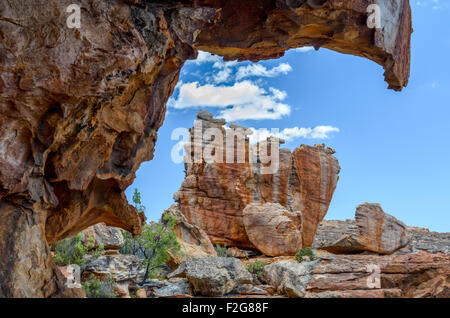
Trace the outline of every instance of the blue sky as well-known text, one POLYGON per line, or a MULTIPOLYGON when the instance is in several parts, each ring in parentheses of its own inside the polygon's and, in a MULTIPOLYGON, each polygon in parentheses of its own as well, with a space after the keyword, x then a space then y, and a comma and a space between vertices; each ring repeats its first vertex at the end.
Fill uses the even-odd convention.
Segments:
POLYGON ((176 90, 168 105, 168 112, 163 127, 159 130, 154 159, 141 165, 134 183, 125 191, 130 201, 135 187, 141 191, 148 219, 155 220, 173 203, 172 197, 184 178, 183 165, 172 163, 171 150, 179 140, 171 140, 171 132, 178 127, 191 128, 198 109, 206 109, 214 114, 234 121, 244 126, 259 129, 279 128, 288 141, 284 146, 293 149, 301 144, 323 143, 335 149, 342 169, 339 182, 326 219, 352 219, 358 204, 365 202, 379 202, 384 210, 410 225, 430 228, 435 231, 450 232, 450 69, 449 65, 450 39, 450 5, 442 0, 422 0, 412 2, 414 32, 412 38, 411 75, 408 87, 399 93, 387 89, 381 66, 362 58, 341 54, 328 50, 289 50, 282 59, 258 62, 225 63, 219 58, 202 53, 199 60, 188 62, 184 67, 176 90))

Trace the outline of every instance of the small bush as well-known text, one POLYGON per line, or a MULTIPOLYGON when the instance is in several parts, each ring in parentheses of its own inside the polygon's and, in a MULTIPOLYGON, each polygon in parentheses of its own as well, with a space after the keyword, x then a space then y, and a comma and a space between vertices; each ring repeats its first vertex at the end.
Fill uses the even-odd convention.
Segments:
MULTIPOLYGON (((142 281, 138 283, 142 286, 148 278, 156 278, 164 265, 170 258, 172 254, 178 254, 182 248, 177 240, 174 229, 176 225, 176 217, 171 214, 165 214, 160 222, 152 222, 144 225, 141 235, 134 237, 130 233, 123 231, 125 242, 119 252, 123 254, 131 254, 137 256, 142 260, 139 268, 145 268, 145 272, 142 281)), ((133 202, 135 207, 140 213, 144 213, 145 207, 141 201, 141 194, 136 188, 133 197, 133 202)))
POLYGON ((266 262, 262 261, 257 261, 247 265, 247 270, 254 275, 255 273, 260 280, 263 278, 263 269, 267 264, 266 262))
POLYGON ((312 248, 310 247, 305 247, 307 248, 303 248, 299 249, 299 250, 295 256, 296 261, 301 262, 303 262, 304 258, 305 257, 309 257, 310 261, 314 260, 314 253, 312 248))
POLYGON ((215 247, 214 247, 218 257, 228 257, 227 249, 226 245, 221 246, 221 245, 216 244, 215 247))
POLYGON ((92 236, 87 242, 83 243, 83 235, 84 234, 80 233, 75 236, 71 238, 64 239, 56 243, 53 249, 55 254, 54 258, 54 262, 59 266, 65 266, 71 264, 75 264, 81 266, 85 264, 87 260, 85 256, 90 255, 95 258, 97 258, 104 252, 104 248, 101 244, 98 248, 94 249, 95 244, 95 240, 92 236))
POLYGON ((88 298, 113 298, 118 296, 114 289, 115 284, 113 279, 110 276, 103 280, 96 279, 92 273, 89 280, 82 283, 82 286, 88 298))

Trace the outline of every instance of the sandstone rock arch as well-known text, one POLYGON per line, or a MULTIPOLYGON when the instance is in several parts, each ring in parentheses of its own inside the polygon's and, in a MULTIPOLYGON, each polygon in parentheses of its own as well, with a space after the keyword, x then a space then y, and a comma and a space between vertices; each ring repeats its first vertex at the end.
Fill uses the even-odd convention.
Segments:
POLYGON ((182 0, 178 1, 112 0, 30 0, 26 1, 1 1, 0 6, 0 289, 0 297, 44 297, 71 294, 57 281, 47 244, 71 235, 93 224, 100 222, 123 228, 135 234, 140 232, 142 219, 134 208, 128 205, 123 192, 132 182, 140 163, 152 159, 158 130, 164 119, 166 101, 172 93, 184 61, 194 58, 198 49, 221 55, 227 59, 252 60, 278 58, 289 48, 311 45, 369 58, 384 67, 386 80, 392 89, 399 90, 408 83, 411 18, 408 0, 336 0, 316 1, 262 0, 182 0), (365 25, 367 5, 379 3, 386 17, 386 28, 380 30, 370 29, 365 25), (81 5, 82 25, 81 29, 69 29, 66 24, 66 7, 75 2, 81 5))

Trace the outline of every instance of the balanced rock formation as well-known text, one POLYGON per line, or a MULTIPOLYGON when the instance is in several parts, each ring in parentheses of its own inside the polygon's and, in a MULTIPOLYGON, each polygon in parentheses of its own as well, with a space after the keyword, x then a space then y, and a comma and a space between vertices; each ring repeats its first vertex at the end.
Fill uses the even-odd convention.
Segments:
POLYGON ((294 255, 302 245, 302 237, 301 212, 291 212, 277 203, 266 203, 262 205, 257 203, 251 203, 244 208, 243 213, 243 221, 247 235, 251 243, 260 251, 265 255, 269 256, 290 255, 294 255))
POLYGON ((384 213, 380 205, 376 204, 365 203, 357 206, 355 217, 355 221, 350 220, 346 221, 326 221, 320 225, 315 238, 314 247, 326 250, 333 253, 338 253, 347 254, 368 251, 381 254, 391 254, 404 247, 410 242, 410 235, 407 227, 403 222, 388 214, 384 213))
POLYGON ((216 257, 217 254, 208 236, 203 230, 196 226, 188 223, 185 217, 175 205, 172 205, 169 209, 165 210, 162 215, 161 220, 164 221, 165 215, 170 214, 175 218, 176 222, 174 230, 178 241, 181 247, 181 251, 175 255, 171 255, 171 258, 169 264, 176 268, 181 262, 189 260, 193 258, 216 257))
POLYGON ((210 113, 203 111, 198 113, 196 122, 191 131, 191 142, 186 145, 187 154, 185 160, 186 176, 179 191, 175 193, 174 198, 188 222, 197 226, 205 231, 211 239, 212 243, 238 247, 245 249, 258 249, 256 242, 270 255, 294 254, 298 247, 311 246, 318 226, 325 216, 338 180, 339 166, 337 159, 332 155, 335 151, 322 145, 310 146, 303 145, 292 152, 288 149, 279 149, 280 139, 272 138, 254 145, 250 144, 246 129, 230 125, 229 129, 222 128, 226 120, 213 118, 210 113), (264 150, 268 154, 270 150, 272 170, 259 161, 264 150), (225 137, 212 140, 205 136, 210 129, 215 129, 225 137), (275 227, 282 223, 293 232, 285 235, 275 227), (261 234, 256 232, 266 227, 268 237, 261 241, 261 234), (213 161, 209 161, 205 158, 210 153, 221 154, 213 161), (227 136, 243 132, 237 142, 227 136), (282 240, 288 236, 289 240, 284 242, 290 246, 283 246, 282 240), (240 152, 243 156, 241 162, 237 162, 240 152), (229 152, 233 155, 230 162, 228 156, 229 152), (277 203, 278 205, 264 205, 267 203, 277 203), (274 216, 279 218, 269 223, 274 216), (197 153, 201 149, 203 157, 197 153), (289 224, 284 221, 288 216, 289 224), (271 240, 279 235, 276 241, 271 240), (250 208, 245 208, 254 202, 250 208), (257 226, 257 230, 252 229, 257 226))
POLYGON ((319 6, 306 1, 271 0, 211 0, 205 1, 81 0, 76 3, 82 7, 81 28, 70 28, 67 23, 69 0, 0 1, 0 128, 0 243, 1 296, 49 296, 60 292, 47 244, 73 235, 86 228, 99 222, 122 228, 136 235, 141 232, 142 218, 127 201, 123 191, 133 182, 140 163, 152 159, 158 130, 164 119, 167 101, 177 82, 181 68, 186 60, 195 58, 198 49, 222 55, 225 59, 256 60, 281 57, 287 49, 311 45, 368 58, 383 66, 389 87, 398 91, 408 84, 410 57, 411 14, 408 0, 379 0, 385 26, 381 28, 369 28, 366 23, 368 5, 374 1, 321 1, 319 6), (37 272, 35 278, 29 279, 29 270, 37 272))
POLYGON ((277 288, 278 292, 293 297, 320 298, 338 297, 347 298, 361 297, 365 298, 412 297, 439 297, 446 298, 450 297, 450 255, 423 253, 421 254, 380 256, 381 255, 325 255, 313 261, 300 263, 293 261, 282 261, 265 266, 263 270, 265 281, 277 288))

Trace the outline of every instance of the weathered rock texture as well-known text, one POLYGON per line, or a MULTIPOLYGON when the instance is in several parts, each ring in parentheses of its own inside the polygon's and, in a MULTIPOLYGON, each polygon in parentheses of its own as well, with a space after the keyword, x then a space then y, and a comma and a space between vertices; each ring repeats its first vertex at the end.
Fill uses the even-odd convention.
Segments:
POLYGON ((94 242, 94 248, 101 246, 103 246, 105 250, 117 250, 121 248, 125 241, 120 229, 118 228, 106 226, 104 223, 100 223, 83 230, 83 241, 94 242))
POLYGON ((252 276, 238 259, 226 257, 216 257, 214 258, 199 258, 184 262, 180 266, 175 272, 169 275, 171 277, 186 277, 193 287, 196 294, 207 296, 221 296, 229 293, 241 284, 251 283, 254 280, 252 276))
POLYGON ((318 229, 313 246, 317 248, 326 250, 333 253, 339 253, 346 254, 367 251, 383 254, 391 254, 407 245, 411 239, 410 234, 406 225, 389 214, 384 213, 380 205, 376 204, 365 203, 357 206, 355 217, 355 221, 351 220, 343 221, 326 221, 321 224, 318 229))
POLYGON ((217 254, 208 236, 203 230, 196 226, 188 223, 186 219, 179 209, 173 204, 169 209, 165 210, 160 220, 164 221, 165 214, 170 214, 175 217, 176 223, 174 230, 178 241, 181 247, 181 251, 175 255, 171 255, 171 258, 169 264, 174 267, 177 267, 181 262, 189 260, 193 258, 216 257, 217 254))
POLYGON ((97 258, 93 259, 88 262, 82 267, 83 271, 83 276, 87 278, 92 274, 100 278, 106 278, 109 276, 116 282, 131 281, 136 280, 138 275, 138 269, 140 264, 140 260, 137 256, 131 255, 117 254, 119 255, 103 255, 97 258))
POLYGON ((414 227, 407 227, 411 237, 410 243, 407 246, 396 252, 398 254, 407 254, 425 252, 432 253, 434 254, 439 253, 450 254, 450 232, 444 233, 433 232, 429 230, 424 228, 414 227))
POLYGON ((256 203, 250 203, 243 211, 243 220, 246 232, 251 243, 256 247, 265 255, 271 256, 286 255, 293 255, 302 247, 301 216, 301 212, 292 212, 283 207, 279 204, 275 203, 267 203, 263 205, 256 203))
POLYGON ((439 297, 446 298, 450 297, 450 255, 423 253, 421 254, 380 256, 372 255, 325 255, 314 261, 301 263, 286 261, 270 264, 263 269, 265 279, 281 293, 286 294, 290 297, 309 297, 313 298, 322 297, 326 298, 331 297, 361 297, 366 298, 381 297, 439 297))
POLYGON ((184 61, 195 57, 197 48, 222 55, 227 59, 254 60, 280 57, 289 48, 312 45, 368 58, 385 67, 385 77, 391 88, 398 90, 407 84, 409 72, 409 49, 411 29, 410 9, 408 0, 377 0, 383 9, 384 27, 377 31, 366 26, 366 8, 373 0, 344 1, 328 0, 317 6, 310 6, 306 1, 264 0, 145 1, 141 0, 80 0, 75 3, 82 5, 81 29, 68 29, 66 8, 74 1, 66 0, 0 1, 0 197, 2 201, 0 241, 10 243, 0 252, 2 279, 1 296, 25 295, 30 296, 49 296, 55 288, 43 288, 52 280, 54 267, 49 259, 46 244, 73 235, 99 221, 138 234, 141 230, 141 220, 136 210, 128 204, 123 191, 131 183, 141 162, 152 159, 157 131, 163 122, 166 103, 174 88, 184 61), (29 264, 31 254, 35 254, 33 270, 42 272, 37 280, 31 279, 25 274, 31 267, 22 270, 19 264, 29 264), (21 245, 31 232, 40 249, 21 245), (5 227, 6 219, 19 223, 14 227, 5 227), (31 230, 30 219, 37 226, 31 230))
MULTIPOLYGON (((222 244, 248 249, 258 249, 254 242, 259 241, 261 234, 257 233, 262 227, 266 227, 268 237, 259 243, 262 249, 272 255, 295 254, 294 250, 300 246, 311 246, 318 226, 325 216, 338 180, 339 166, 337 159, 332 155, 334 151, 321 145, 311 146, 303 145, 292 152, 288 149, 271 149, 279 152, 279 168, 271 173, 262 173, 261 163, 250 160, 250 153, 255 153, 252 149, 258 145, 250 145, 248 137, 242 137, 242 147, 245 147, 245 162, 239 163, 226 162, 227 146, 235 151, 237 147, 241 147, 241 142, 227 144, 226 131, 222 126, 226 123, 223 119, 214 119, 211 114, 203 111, 197 114, 203 133, 212 128, 221 129, 224 135, 223 148, 224 157, 223 162, 209 162, 205 159, 205 155, 195 162, 199 154, 194 149, 211 149, 211 142, 206 138, 195 137, 195 129, 191 128, 191 143, 187 143, 187 155, 192 158, 185 158, 186 177, 179 190, 174 196, 188 222, 198 226, 208 234, 214 244, 222 244), (289 236, 289 247, 282 247, 281 236, 275 242, 270 239, 283 234, 276 229, 276 222, 282 222, 293 231, 289 236), (251 203, 263 205, 259 210, 255 205, 244 214, 244 210, 251 203), (275 223, 269 224, 271 217, 280 217, 275 223), (289 215, 289 225, 282 220, 289 215), (264 205, 266 203, 278 203, 280 207, 276 205, 264 205), (257 210, 266 216, 256 214, 257 210), (288 210, 280 212, 283 207, 288 210), (270 206, 276 207, 271 211, 270 206), (255 225, 259 230, 254 230, 255 225)), ((262 147, 268 143, 262 142, 256 152, 258 157, 262 147)), ((218 146, 215 151, 221 151, 218 146)))

